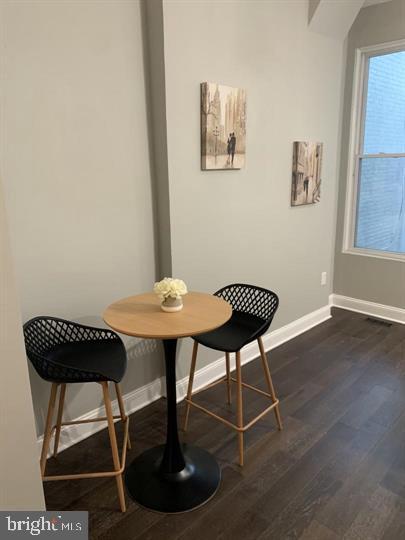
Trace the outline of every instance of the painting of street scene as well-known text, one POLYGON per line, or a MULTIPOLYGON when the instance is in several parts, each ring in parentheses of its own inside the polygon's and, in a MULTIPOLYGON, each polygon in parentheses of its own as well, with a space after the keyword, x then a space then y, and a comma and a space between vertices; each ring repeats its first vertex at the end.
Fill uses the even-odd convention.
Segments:
POLYGON ((291 198, 291 205, 296 206, 316 203, 320 201, 321 174, 322 158, 322 143, 306 142, 293 142, 293 149, 292 185, 291 198))
POLYGON ((201 170, 228 169, 242 169, 245 163, 246 127, 246 95, 245 90, 222 85, 215 83, 203 82, 201 86, 201 170))

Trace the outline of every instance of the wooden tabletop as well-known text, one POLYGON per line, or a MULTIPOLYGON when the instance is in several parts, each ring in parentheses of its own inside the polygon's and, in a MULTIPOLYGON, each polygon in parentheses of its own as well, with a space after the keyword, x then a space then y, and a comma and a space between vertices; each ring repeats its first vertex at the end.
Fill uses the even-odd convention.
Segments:
POLYGON ((147 293, 122 299, 110 305, 103 314, 104 321, 113 329, 123 334, 145 338, 171 339, 196 335, 215 329, 225 323, 231 317, 232 308, 226 301, 210 294, 195 292, 189 292, 183 299, 183 308, 180 312, 169 313, 163 312, 160 307, 161 300, 155 293, 147 293))

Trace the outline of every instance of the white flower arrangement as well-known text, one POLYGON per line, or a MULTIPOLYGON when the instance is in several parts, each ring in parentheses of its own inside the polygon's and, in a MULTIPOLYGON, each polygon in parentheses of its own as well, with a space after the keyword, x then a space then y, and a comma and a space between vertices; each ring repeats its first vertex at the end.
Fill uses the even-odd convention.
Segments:
POLYGON ((162 301, 170 298, 174 298, 179 299, 188 292, 187 287, 183 280, 179 279, 165 277, 164 279, 154 284, 154 292, 159 296, 162 301))

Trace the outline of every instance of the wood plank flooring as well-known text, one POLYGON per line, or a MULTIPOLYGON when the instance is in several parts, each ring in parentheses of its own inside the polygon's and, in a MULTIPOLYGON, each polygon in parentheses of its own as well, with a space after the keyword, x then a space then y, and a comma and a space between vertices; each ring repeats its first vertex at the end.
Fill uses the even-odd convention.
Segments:
MULTIPOLYGON (((234 432, 195 409, 191 411, 189 431, 181 437, 212 452, 222 466, 222 482, 216 496, 200 509, 181 515, 163 515, 147 511, 139 507, 127 497, 128 509, 126 514, 119 513, 115 480, 103 479, 46 483, 45 491, 48 510, 89 510, 90 537, 95 540, 170 539, 193 540, 259 540, 297 539, 306 540, 405 540, 405 326, 396 324, 388 326, 368 320, 364 315, 334 309, 331 319, 272 351, 268 355, 275 386, 280 399, 284 430, 278 433, 273 414, 268 415, 247 432, 245 439, 245 468, 237 466, 237 440, 234 432)), ((107 469, 112 464, 107 429, 48 460, 49 473, 107 469)), ((161 399, 131 416, 132 449, 128 454, 128 462, 140 452, 164 441, 165 431, 165 402, 161 399)), ((226 386, 219 385, 198 396, 198 400, 222 415, 234 416, 234 409, 226 404, 226 386)), ((255 360, 243 368, 244 381, 265 388, 260 362, 255 360)), ((243 390, 246 419, 256 414, 266 402, 260 395, 243 390)), ((185 411, 183 403, 179 407, 180 425, 185 411)))

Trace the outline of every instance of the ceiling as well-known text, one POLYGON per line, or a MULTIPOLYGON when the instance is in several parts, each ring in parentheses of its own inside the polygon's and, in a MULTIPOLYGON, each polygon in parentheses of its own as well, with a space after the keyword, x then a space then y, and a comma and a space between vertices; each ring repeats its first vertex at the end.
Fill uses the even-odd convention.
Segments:
POLYGON ((363 7, 367 7, 373 5, 383 3, 385 3, 392 0, 365 0, 363 6, 363 7))

